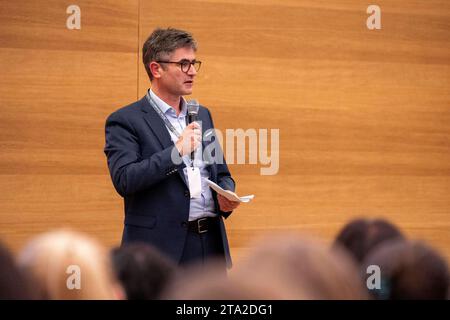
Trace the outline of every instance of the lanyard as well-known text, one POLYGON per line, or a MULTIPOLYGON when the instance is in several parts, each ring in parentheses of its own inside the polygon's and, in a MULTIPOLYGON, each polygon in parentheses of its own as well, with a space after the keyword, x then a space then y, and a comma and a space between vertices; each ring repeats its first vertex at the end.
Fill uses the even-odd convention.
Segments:
POLYGON ((150 92, 147 92, 146 98, 150 104, 160 117, 172 133, 178 138, 180 138, 181 134, 178 131, 170 122, 165 115, 150 96, 150 92))
MULTIPOLYGON (((165 124, 174 135, 179 139, 181 135, 178 131, 170 122, 165 115, 157 105, 155 101, 151 98, 149 90, 146 95, 147 100, 163 121, 165 124)), ((184 157, 182 158, 187 161, 187 165, 193 167, 193 161, 184 157)))

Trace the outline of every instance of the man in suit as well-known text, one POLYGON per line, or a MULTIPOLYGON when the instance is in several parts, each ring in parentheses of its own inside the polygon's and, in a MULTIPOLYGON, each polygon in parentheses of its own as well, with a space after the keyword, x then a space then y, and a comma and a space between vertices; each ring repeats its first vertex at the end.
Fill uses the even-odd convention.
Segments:
POLYGON ((111 176, 115 189, 124 198, 125 216, 122 243, 139 242, 150 243, 181 265, 197 262, 204 262, 212 257, 222 259, 227 266, 231 266, 231 262, 228 244, 223 218, 227 218, 240 203, 227 200, 210 189, 206 183, 206 179, 213 181, 224 189, 234 191, 235 185, 223 157, 218 161, 211 161, 212 157, 203 157, 202 151, 214 144, 215 154, 222 154, 217 138, 201 139, 212 132, 214 127, 211 115, 208 109, 200 105, 198 112, 198 122, 187 123, 187 103, 183 96, 191 94, 196 75, 202 62, 196 60, 197 43, 190 33, 172 28, 155 30, 143 45, 143 62, 151 82, 151 88, 142 99, 116 111, 107 118, 105 131, 106 139, 105 151, 111 176), (193 162, 191 154, 196 154, 193 162))

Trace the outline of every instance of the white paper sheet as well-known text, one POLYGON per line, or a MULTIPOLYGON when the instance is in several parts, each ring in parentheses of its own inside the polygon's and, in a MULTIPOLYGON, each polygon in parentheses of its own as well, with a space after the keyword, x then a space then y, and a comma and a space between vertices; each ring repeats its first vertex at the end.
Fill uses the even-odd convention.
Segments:
POLYGON ((249 195, 240 197, 235 193, 229 190, 225 190, 215 183, 211 181, 208 179, 206 179, 208 186, 214 190, 219 194, 220 194, 226 198, 231 201, 246 203, 250 202, 254 197, 254 195, 249 195))

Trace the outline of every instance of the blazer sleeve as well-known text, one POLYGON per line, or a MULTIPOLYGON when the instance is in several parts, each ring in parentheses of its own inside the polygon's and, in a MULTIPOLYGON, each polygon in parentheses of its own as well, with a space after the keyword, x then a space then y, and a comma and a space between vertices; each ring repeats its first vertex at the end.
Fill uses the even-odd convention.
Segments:
POLYGON ((126 118, 117 113, 113 113, 106 121, 105 130, 105 147, 104 151, 106 155, 109 169, 113 184, 118 193, 123 197, 143 190, 153 186, 177 171, 182 167, 182 162, 178 152, 174 145, 155 153, 148 158, 143 159, 141 155, 138 136, 129 122, 126 118), (171 157, 173 152, 178 158, 180 164, 174 164, 171 157))

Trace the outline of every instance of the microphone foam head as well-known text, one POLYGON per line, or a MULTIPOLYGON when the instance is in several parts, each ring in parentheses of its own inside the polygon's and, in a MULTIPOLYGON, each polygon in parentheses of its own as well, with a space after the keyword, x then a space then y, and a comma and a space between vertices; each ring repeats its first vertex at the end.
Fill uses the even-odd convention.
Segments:
POLYGON ((199 108, 199 104, 197 100, 194 99, 189 101, 188 100, 187 107, 188 114, 193 115, 197 115, 198 113, 199 108))

